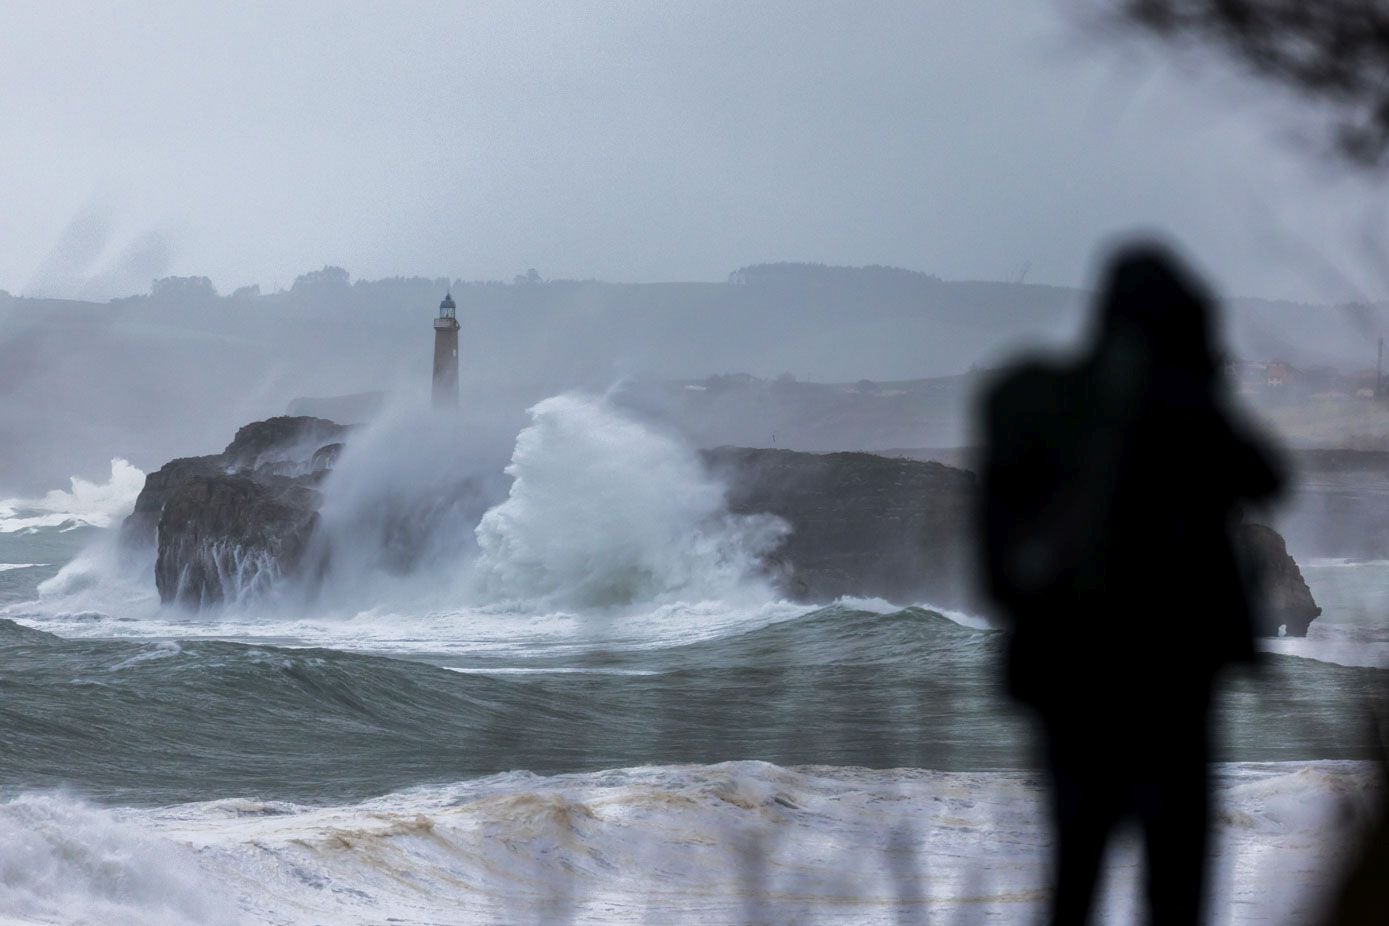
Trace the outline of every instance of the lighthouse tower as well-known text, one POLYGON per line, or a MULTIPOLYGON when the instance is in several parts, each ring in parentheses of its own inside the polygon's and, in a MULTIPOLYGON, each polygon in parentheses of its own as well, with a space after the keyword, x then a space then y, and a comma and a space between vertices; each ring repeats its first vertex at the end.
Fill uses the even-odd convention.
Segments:
POLYGON ((439 313, 434 322, 435 336, 433 370, 433 404, 436 408, 457 406, 459 400, 458 383, 458 336, 459 324, 456 318, 456 305, 449 292, 440 304, 439 313))

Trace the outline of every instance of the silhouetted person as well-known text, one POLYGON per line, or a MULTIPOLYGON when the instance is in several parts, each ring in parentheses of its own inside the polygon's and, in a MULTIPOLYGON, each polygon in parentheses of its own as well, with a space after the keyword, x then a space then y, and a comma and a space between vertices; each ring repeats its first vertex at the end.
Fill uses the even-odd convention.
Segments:
POLYGON ((986 590, 1010 623, 1006 676, 1011 693, 1038 714, 1051 778, 1055 836, 1053 924, 1086 923, 1108 840, 1118 823, 1136 819, 1142 830, 1151 923, 1190 924, 1199 921, 1204 887, 1209 809, 1207 724, 1214 677, 1223 666, 1255 656, 1248 577, 1238 561, 1231 533, 1243 503, 1272 497, 1282 478, 1269 452, 1225 410, 1221 364, 1212 343, 1212 301, 1171 255, 1156 247, 1143 246, 1121 252, 1109 267, 1089 350, 1073 364, 1026 361, 1003 375, 985 394, 981 549, 986 590))

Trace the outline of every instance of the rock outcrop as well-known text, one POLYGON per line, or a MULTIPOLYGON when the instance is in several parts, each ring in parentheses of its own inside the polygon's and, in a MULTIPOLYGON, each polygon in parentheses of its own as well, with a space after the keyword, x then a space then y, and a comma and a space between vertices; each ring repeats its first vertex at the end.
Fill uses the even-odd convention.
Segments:
POLYGON ((784 519, 793 530, 768 564, 789 595, 803 601, 829 601, 841 596, 880 597, 899 602, 926 601, 945 607, 972 607, 974 603, 968 566, 972 552, 968 540, 976 482, 973 473, 935 463, 896 459, 856 452, 817 454, 790 451, 723 447, 703 453, 707 466, 728 485, 727 504, 734 513, 769 513, 784 519))
POLYGON ((1238 527, 1237 540, 1249 558, 1263 585, 1263 598, 1258 613, 1259 624, 1255 631, 1262 636, 1280 636, 1280 628, 1286 636, 1305 637, 1311 622, 1321 614, 1321 608, 1317 606, 1296 562, 1288 552, 1283 537, 1268 526, 1246 522, 1238 527))
POLYGON ((198 607, 263 592, 279 577, 296 573, 316 526, 321 498, 315 488, 337 459, 346 428, 328 420, 306 417, 278 417, 244 426, 221 454, 174 460, 150 475, 123 527, 123 542, 132 545, 156 545, 155 580, 162 601, 198 607))
MULTIPOLYGON (((801 601, 829 601, 841 596, 880 597, 897 602, 928 602, 939 606, 972 609, 984 607, 972 575, 972 513, 977 485, 972 472, 934 462, 885 457, 864 453, 822 454, 726 447, 704 452, 705 463, 728 484, 728 504, 735 513, 771 513, 787 521, 793 530, 766 565, 786 593, 801 601)), ((1259 524, 1240 525, 1235 538, 1259 572, 1264 588, 1258 635, 1305 636, 1309 623, 1321 613, 1278 532, 1259 524)))
POLYGON ((268 591, 279 577, 296 573, 318 521, 319 493, 295 479, 275 476, 216 475, 191 477, 167 498, 159 524, 155 577, 162 601, 197 606, 256 596, 268 591))
MULTIPOLYGON (((977 486, 973 473, 943 464, 852 452, 818 454, 781 450, 723 447, 701 453, 706 466, 727 485, 728 510, 736 514, 770 513, 788 522, 792 531, 763 564, 787 596, 812 603, 847 596, 930 603, 942 607, 975 610, 982 606, 971 573, 973 546, 970 531, 977 486)), ((281 578, 299 576, 311 566, 306 555, 319 522, 320 495, 316 488, 341 454, 346 428, 324 419, 283 416, 245 426, 221 454, 172 461, 150 476, 123 528, 126 543, 156 545, 155 579, 162 601, 199 607, 261 594, 281 578)), ((1266 526, 1242 525, 1238 538, 1266 580, 1266 607, 1261 634, 1301 636, 1320 612, 1280 535, 1266 526)), ((380 519, 406 540, 387 545, 404 549, 408 560, 425 541, 407 536, 421 522, 419 513, 385 510, 380 519)))

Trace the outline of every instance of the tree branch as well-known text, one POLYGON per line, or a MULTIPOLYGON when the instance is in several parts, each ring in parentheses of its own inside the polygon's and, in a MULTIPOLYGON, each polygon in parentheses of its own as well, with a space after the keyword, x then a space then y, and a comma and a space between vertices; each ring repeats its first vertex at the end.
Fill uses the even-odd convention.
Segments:
POLYGON ((1260 76, 1289 87, 1308 98, 1333 109, 1336 147, 1350 160, 1369 167, 1389 164, 1389 0, 1102 0, 1111 18, 1172 43, 1194 43, 1215 47, 1260 76))

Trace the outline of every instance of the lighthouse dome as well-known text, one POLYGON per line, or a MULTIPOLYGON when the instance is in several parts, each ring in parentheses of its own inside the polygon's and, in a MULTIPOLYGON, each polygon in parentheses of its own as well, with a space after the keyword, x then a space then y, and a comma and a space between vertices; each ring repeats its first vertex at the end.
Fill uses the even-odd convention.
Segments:
POLYGON ((446 309, 456 309, 456 305, 451 296, 451 292, 449 292, 441 302, 439 307, 441 310, 446 309))

